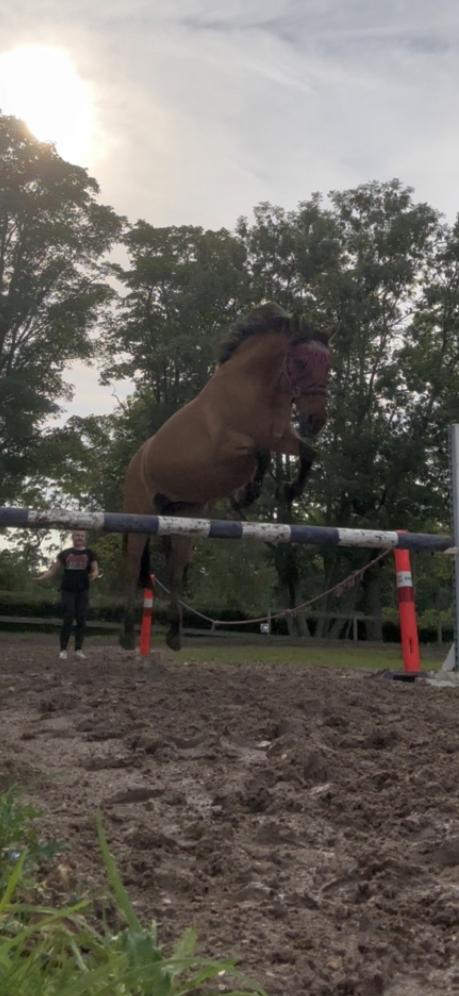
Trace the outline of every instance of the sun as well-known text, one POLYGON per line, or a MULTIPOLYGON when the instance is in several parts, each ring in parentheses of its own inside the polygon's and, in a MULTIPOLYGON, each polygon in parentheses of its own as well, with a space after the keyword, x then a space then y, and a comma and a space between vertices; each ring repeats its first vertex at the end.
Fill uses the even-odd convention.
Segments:
POLYGON ((68 161, 81 165, 87 165, 97 151, 94 96, 92 87, 80 77, 68 53, 63 48, 39 44, 30 44, 0 54, 0 110, 24 120, 34 135, 40 140, 54 143, 59 154, 68 161))

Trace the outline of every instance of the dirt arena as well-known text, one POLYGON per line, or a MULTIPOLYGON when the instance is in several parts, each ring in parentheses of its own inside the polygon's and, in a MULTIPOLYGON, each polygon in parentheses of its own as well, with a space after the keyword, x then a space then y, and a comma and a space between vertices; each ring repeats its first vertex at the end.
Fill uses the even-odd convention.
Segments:
POLYGON ((42 832, 66 840, 66 861, 84 886, 101 878, 93 815, 101 806, 109 840, 131 895, 146 919, 157 918, 162 940, 167 944, 186 925, 196 925, 202 953, 237 957, 242 968, 272 996, 433 996, 459 992, 459 693, 397 683, 359 671, 289 667, 176 664, 169 658, 146 668, 114 648, 91 650, 91 660, 63 665, 56 658, 54 643, 2 639, 0 646, 1 788, 16 781, 43 811, 42 832))

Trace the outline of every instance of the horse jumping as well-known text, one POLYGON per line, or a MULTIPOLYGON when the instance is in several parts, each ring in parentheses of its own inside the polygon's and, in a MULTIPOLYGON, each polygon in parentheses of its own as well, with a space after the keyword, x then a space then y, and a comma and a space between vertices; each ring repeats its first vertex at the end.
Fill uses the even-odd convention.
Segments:
MULTIPOLYGON (((199 395, 168 419, 159 430, 142 445, 130 462, 125 477, 123 510, 128 513, 191 516, 200 516, 216 500, 236 495, 238 506, 249 504, 258 497, 271 452, 299 457, 298 477, 288 486, 288 500, 301 494, 314 458, 314 451, 304 436, 314 436, 324 425, 327 415, 327 388, 330 365, 329 332, 313 328, 304 318, 290 314, 276 304, 266 304, 257 308, 236 325, 232 334, 222 346, 219 365, 199 395), (299 434, 292 426, 292 405, 298 410, 299 434)), ((125 611, 121 644, 133 650, 135 597, 138 583, 143 584, 148 573, 148 536, 129 533, 125 541, 125 611)), ((175 536, 170 539, 167 558, 171 594, 167 643, 174 651, 180 648, 181 613, 180 604, 184 573, 192 554, 192 537, 175 536)))

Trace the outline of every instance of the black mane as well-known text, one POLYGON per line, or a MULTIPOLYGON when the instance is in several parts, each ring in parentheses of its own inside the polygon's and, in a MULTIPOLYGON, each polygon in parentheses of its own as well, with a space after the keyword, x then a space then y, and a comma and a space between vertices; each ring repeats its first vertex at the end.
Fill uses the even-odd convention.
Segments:
POLYGON ((290 326, 291 316, 286 310, 274 303, 266 303, 254 309, 236 323, 228 338, 223 341, 220 347, 218 361, 221 365, 226 362, 246 339, 254 334, 278 330, 289 330, 290 326))
POLYGON ((229 336, 221 343, 218 358, 218 363, 222 364, 229 360, 241 344, 252 335, 275 330, 286 331, 298 341, 318 340, 327 346, 329 338, 313 326, 303 313, 290 313, 280 306, 271 302, 259 306, 235 323, 229 336))

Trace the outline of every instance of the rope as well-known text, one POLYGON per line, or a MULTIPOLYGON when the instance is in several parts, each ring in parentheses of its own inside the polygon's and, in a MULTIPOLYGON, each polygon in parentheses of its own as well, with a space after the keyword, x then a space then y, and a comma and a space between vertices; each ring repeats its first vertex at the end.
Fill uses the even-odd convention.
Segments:
MULTIPOLYGON (((274 614, 242 620, 224 620, 214 619, 194 608, 187 603, 179 599, 179 604, 189 612, 215 626, 242 626, 260 623, 269 622, 276 619, 294 615, 331 594, 336 592, 340 595, 346 590, 354 586, 357 580, 393 551, 388 549, 382 551, 379 555, 361 568, 356 570, 332 587, 293 608, 281 610, 274 614)), ((155 581, 166 594, 171 595, 170 590, 155 576, 155 581)))

